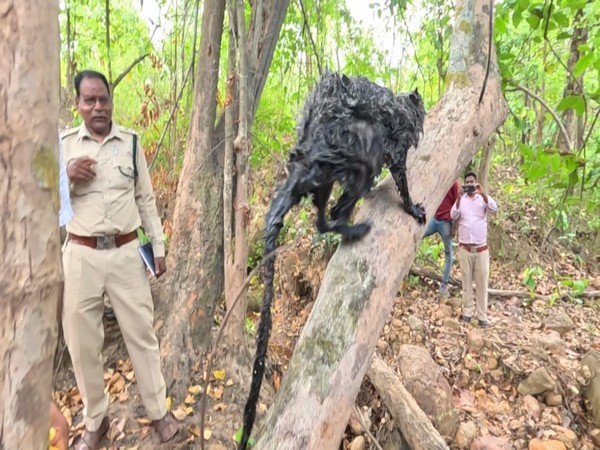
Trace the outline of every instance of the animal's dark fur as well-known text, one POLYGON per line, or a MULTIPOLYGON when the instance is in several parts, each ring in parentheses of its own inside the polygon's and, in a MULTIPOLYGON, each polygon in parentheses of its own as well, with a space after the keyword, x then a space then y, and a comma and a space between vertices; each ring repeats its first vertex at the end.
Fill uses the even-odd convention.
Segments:
POLYGON ((265 254, 270 256, 265 268, 265 289, 258 332, 257 346, 250 392, 244 412, 244 422, 240 450, 245 450, 255 418, 271 325, 270 309, 273 297, 273 280, 275 268, 274 253, 285 214, 305 196, 312 194, 314 203, 318 210, 317 226, 318 232, 338 231, 346 238, 358 239, 370 230, 368 223, 349 225, 348 221, 356 202, 369 191, 384 162, 389 167, 402 197, 404 209, 421 223, 425 223, 425 214, 421 204, 413 204, 409 195, 406 174, 406 159, 409 148, 417 145, 422 132, 425 112, 420 95, 416 92, 397 95, 363 77, 352 78, 329 72, 324 74, 307 99, 297 130, 298 140, 290 154, 288 165, 288 179, 278 189, 266 218, 265 254), (330 212, 330 222, 326 217, 325 210, 333 185, 337 180, 345 190, 330 212))

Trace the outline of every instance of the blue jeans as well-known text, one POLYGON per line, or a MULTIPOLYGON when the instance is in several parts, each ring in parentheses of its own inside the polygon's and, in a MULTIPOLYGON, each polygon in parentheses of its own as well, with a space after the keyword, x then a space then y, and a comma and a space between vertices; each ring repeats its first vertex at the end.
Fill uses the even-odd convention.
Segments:
POLYGON ((452 223, 448 221, 439 220, 434 217, 429 223, 423 237, 427 237, 435 233, 439 233, 443 242, 445 251, 445 265, 442 278, 442 283, 447 284, 448 282, 453 261, 452 256, 452 223))

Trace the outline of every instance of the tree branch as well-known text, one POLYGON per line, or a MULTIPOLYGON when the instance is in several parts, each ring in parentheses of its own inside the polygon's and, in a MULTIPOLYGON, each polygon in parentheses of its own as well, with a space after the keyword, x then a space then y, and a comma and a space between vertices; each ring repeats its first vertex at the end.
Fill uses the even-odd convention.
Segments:
POLYGON ((114 93, 114 90, 117 86, 130 71, 138 64, 142 61, 148 56, 149 56, 149 52, 145 54, 140 56, 129 65, 111 84, 112 90, 114 93))
POLYGON ((299 5, 303 16, 304 23, 304 27, 308 35, 317 63, 319 71, 319 75, 322 75, 322 67, 318 51, 310 29, 309 22, 303 0, 298 0, 299 5))
POLYGON ((570 153, 573 151, 573 146, 569 136, 561 120, 555 110, 552 108, 540 97, 527 88, 521 85, 513 85, 513 89, 507 89, 510 91, 514 91, 518 90, 524 92, 531 97, 537 101, 551 114, 560 130, 561 135, 567 144, 570 153))

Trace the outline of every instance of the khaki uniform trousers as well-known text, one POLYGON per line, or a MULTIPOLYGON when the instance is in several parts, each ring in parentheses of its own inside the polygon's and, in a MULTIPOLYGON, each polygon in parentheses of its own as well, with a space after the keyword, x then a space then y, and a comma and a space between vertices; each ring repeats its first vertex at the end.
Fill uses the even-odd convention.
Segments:
POLYGON ((108 398, 104 387, 102 351, 104 338, 104 330, 102 320, 104 308, 103 293, 107 294, 111 302, 133 365, 140 394, 149 418, 154 421, 166 415, 166 389, 161 370, 158 340, 153 329, 154 311, 150 289, 143 262, 137 249, 139 245, 137 239, 118 248, 102 250, 92 248, 72 242, 67 242, 63 254, 65 285, 63 313, 64 336, 72 361, 78 387, 83 400, 85 425, 89 431, 97 431, 108 409, 108 398))
POLYGON ((478 252, 471 252, 463 247, 459 247, 458 256, 462 277, 463 311, 463 316, 468 317, 473 317, 473 314, 476 310, 476 316, 478 320, 487 320, 488 292, 489 270, 489 250, 478 252), (476 307, 474 306, 473 297, 473 281, 475 281, 476 301, 476 307))

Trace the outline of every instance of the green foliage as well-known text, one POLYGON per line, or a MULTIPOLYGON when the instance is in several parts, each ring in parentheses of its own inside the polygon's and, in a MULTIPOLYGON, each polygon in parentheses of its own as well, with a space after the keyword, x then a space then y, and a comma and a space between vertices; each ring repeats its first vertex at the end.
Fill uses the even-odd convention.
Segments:
POLYGON ((522 277, 524 285, 529 288, 532 293, 536 288, 539 281, 544 275, 544 270, 539 266, 531 266, 525 268, 522 273, 522 277))
MULTIPOLYGON (((236 432, 233 438, 235 442, 239 444, 241 441, 241 439, 243 431, 243 427, 240 427, 236 432)), ((248 447, 253 447, 255 443, 255 440, 251 435, 248 440, 248 447)))

